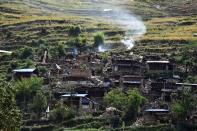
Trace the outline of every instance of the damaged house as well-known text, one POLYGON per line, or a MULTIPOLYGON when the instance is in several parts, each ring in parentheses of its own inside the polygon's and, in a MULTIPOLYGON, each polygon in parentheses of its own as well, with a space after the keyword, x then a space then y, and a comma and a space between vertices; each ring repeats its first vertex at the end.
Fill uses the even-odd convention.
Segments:
POLYGON ((112 58, 112 73, 114 74, 125 75, 129 75, 136 74, 136 75, 144 73, 143 72, 143 67, 142 63, 136 60, 134 60, 129 58, 115 57, 117 58, 112 58))
POLYGON ((147 66, 147 70, 150 71, 173 71, 174 66, 173 65, 170 61, 166 60, 157 60, 153 61, 146 61, 147 66))

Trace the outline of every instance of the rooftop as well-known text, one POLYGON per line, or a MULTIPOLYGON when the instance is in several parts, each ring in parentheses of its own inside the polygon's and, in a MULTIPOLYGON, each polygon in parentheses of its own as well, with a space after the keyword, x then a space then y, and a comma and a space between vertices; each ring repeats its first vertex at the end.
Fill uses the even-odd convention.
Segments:
POLYGON ((146 61, 146 63, 162 63, 167 64, 171 62, 167 61, 146 61))
POLYGON ((0 50, 0 53, 6 53, 11 54, 13 52, 10 51, 0 50))
POLYGON ((197 84, 195 83, 192 84, 188 83, 176 83, 176 85, 180 85, 189 86, 197 86, 197 84))
POLYGON ((70 96, 77 97, 84 97, 88 95, 89 94, 65 94, 61 96, 64 97, 72 97, 70 96))
POLYGON ((15 72, 22 73, 26 72, 30 73, 35 71, 35 68, 31 69, 17 69, 12 71, 15 72))
POLYGON ((146 109, 145 112, 169 112, 169 110, 167 109, 146 109))

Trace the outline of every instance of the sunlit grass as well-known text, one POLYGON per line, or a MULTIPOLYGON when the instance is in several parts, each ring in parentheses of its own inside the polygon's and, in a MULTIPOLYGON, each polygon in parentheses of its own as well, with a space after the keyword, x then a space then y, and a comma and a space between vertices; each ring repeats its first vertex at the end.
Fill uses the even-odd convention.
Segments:
POLYGON ((147 32, 143 39, 154 40, 197 40, 197 37, 194 37, 193 34, 197 32, 197 24, 196 19, 197 21, 197 16, 192 16, 194 17, 180 17, 162 18, 157 18, 146 22, 147 28, 147 32))

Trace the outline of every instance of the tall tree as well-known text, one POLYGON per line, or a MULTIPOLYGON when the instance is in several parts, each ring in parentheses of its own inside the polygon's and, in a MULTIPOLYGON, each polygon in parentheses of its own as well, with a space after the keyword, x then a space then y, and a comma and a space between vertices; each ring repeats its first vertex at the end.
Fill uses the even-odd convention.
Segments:
POLYGON ((95 34, 94 37, 94 47, 98 47, 100 45, 104 44, 104 41, 105 37, 103 32, 99 32, 95 34))
POLYGON ((44 92, 38 91, 37 90, 35 97, 34 95, 32 106, 31 104, 31 108, 37 115, 39 119, 40 117, 42 112, 45 111, 45 110, 47 106, 47 101, 46 96, 42 93, 44 92))
POLYGON ((34 97, 38 89, 39 90, 40 90, 42 86, 43 82, 43 79, 41 78, 31 77, 33 78, 23 79, 20 81, 16 82, 16 94, 17 102, 19 103, 23 102, 24 110, 27 106, 27 103, 34 97))
POLYGON ((138 90, 137 89, 133 89, 133 90, 128 91, 128 105, 124 115, 124 120, 128 123, 134 122, 136 120, 137 116, 137 115, 140 111, 140 107, 146 102, 146 98, 142 96, 138 90))
POLYGON ((104 98, 104 100, 108 106, 111 106, 116 108, 120 110, 125 110, 126 108, 127 103, 128 105, 128 100, 126 94, 120 89, 114 89, 110 91, 104 98))
POLYGON ((181 121, 186 120, 187 116, 190 116, 193 110, 194 111, 196 109, 197 105, 196 96, 196 91, 194 94, 189 91, 187 91, 185 90, 182 95, 180 100, 177 101, 172 104, 172 112, 174 116, 176 119, 181 121))
POLYGON ((20 125, 20 112, 17 107, 15 101, 15 92, 12 85, 8 83, 0 82, 0 130, 7 131, 15 130, 19 129, 20 125))

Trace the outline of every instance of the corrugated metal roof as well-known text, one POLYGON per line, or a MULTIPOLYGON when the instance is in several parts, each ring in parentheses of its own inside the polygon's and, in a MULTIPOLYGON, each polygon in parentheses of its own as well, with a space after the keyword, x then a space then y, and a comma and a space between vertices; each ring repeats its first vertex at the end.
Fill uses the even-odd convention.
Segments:
POLYGON ((20 72, 18 73, 29 72, 30 73, 35 71, 35 67, 34 69, 17 69, 12 71, 15 72, 20 72))
POLYGON ((123 83, 127 83, 134 84, 141 84, 141 81, 123 81, 123 83))
POLYGON ((0 53, 6 53, 11 54, 13 52, 10 51, 0 50, 0 53))
POLYGON ((146 61, 146 63, 163 63, 166 64, 171 62, 168 61, 146 61))
POLYGON ((169 112, 169 110, 167 109, 147 109, 144 111, 149 112, 169 112))
POLYGON ((72 97, 70 96, 77 97, 84 97, 88 95, 89 94, 65 94, 61 96, 64 97, 72 97))
POLYGON ((180 85, 189 86, 197 86, 197 84, 193 83, 194 84, 186 83, 176 83, 176 85, 180 85))

